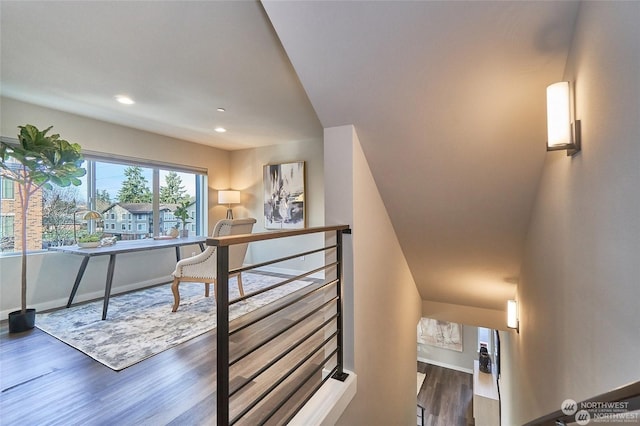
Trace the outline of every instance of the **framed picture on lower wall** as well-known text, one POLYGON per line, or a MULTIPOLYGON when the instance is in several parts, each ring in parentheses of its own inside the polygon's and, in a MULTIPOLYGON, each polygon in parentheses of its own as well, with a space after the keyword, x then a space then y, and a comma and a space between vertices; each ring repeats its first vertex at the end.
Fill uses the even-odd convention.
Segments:
POLYGON ((462 335, 463 329, 461 324, 429 318, 421 318, 418 324, 417 342, 420 343, 461 352, 463 351, 462 340, 462 335))
POLYGON ((302 229, 306 227, 305 182, 305 161, 265 165, 263 169, 264 201, 264 221, 266 229, 302 229))

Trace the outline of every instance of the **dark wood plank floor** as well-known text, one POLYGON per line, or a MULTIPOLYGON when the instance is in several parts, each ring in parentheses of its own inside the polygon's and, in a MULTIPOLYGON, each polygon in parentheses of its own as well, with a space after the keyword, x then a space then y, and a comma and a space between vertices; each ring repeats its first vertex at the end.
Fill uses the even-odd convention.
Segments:
POLYGON ((424 423, 427 426, 474 426, 472 407, 473 391, 473 375, 470 374, 417 361, 417 371, 427 375, 417 396, 418 404, 425 408, 424 423))
MULTIPOLYGON (((6 320, 0 323, 0 425, 28 424, 37 425, 215 425, 216 397, 216 332, 212 331, 163 352, 119 372, 114 371, 36 328, 18 335, 8 335, 6 320)), ((263 329, 270 330, 275 323, 285 323, 297 317, 301 307, 280 314, 271 324, 262 325, 263 329)), ((249 394, 264 390, 266 382, 272 384, 274 377, 267 375, 263 380, 256 379, 242 392, 249 394)), ((236 343, 247 338, 242 332, 235 336, 230 349, 232 354, 244 348, 236 343)), ((246 315, 232 324, 232 328, 249 319, 246 315)), ((318 360, 312 357, 306 370, 317 364, 318 360)), ((267 362, 253 358, 253 363, 259 367, 267 362)), ((257 337, 256 333, 248 330, 244 333, 257 337)), ((250 420, 256 417, 257 413, 251 413, 250 420)), ((287 358, 282 362, 295 363, 287 358)), ((239 362, 236 368, 245 369, 239 362)), ((232 381, 241 379, 232 375, 232 381)), ((240 392, 238 397, 248 397, 240 392)), ((277 417, 271 423, 278 424, 277 417)))

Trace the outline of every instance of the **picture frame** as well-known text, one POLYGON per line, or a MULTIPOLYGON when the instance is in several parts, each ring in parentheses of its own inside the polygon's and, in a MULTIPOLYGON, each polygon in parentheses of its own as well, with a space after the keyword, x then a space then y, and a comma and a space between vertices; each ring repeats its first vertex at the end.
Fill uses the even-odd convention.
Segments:
POLYGON ((421 318, 418 324, 418 343, 425 344, 441 348, 462 352, 463 350, 463 329, 462 324, 428 318, 421 318))
POLYGON ((265 229, 304 229, 306 225, 306 178, 304 161, 297 161, 288 163, 268 164, 263 167, 264 205, 264 223, 265 229))

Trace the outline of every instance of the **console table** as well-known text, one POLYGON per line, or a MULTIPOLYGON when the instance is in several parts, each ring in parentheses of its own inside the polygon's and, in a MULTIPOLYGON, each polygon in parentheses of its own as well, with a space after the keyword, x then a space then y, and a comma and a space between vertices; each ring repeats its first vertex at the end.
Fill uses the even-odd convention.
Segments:
POLYGON ((66 307, 70 308, 90 258, 92 257, 109 255, 109 260, 105 288, 105 294, 103 304, 103 309, 102 320, 106 319, 113 278, 115 266, 116 255, 142 251, 170 248, 175 248, 176 255, 176 259, 180 261, 180 247, 185 246, 198 244, 203 251, 206 237, 189 237, 185 238, 165 239, 156 240, 152 239, 147 239, 127 241, 118 241, 115 245, 93 248, 81 248, 76 245, 68 246, 50 247, 49 250, 83 256, 83 258, 78 272, 66 307))

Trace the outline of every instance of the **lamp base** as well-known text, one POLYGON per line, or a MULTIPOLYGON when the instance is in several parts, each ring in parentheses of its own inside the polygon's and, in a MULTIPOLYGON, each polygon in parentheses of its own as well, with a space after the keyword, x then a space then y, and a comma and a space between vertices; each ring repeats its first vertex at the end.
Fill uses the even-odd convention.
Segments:
POLYGON ((228 208, 227 211, 226 219, 233 219, 233 213, 231 208, 228 208))

